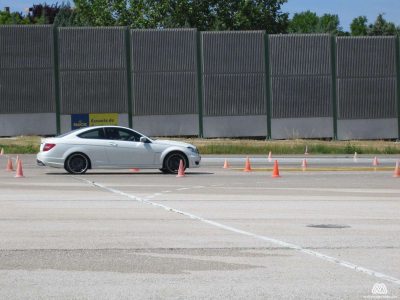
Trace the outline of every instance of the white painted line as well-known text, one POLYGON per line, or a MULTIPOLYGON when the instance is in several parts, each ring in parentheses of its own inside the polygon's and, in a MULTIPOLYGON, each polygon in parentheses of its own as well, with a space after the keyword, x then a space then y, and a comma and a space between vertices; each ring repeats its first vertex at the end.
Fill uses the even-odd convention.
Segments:
POLYGON ((351 263, 319 252, 304 248, 295 244, 289 243, 265 236, 260 235, 239 229, 197 216, 193 214, 169 207, 165 205, 154 202, 108 187, 96 182, 81 178, 75 177, 74 178, 103 189, 112 193, 120 195, 136 201, 165 209, 165 210, 180 214, 190 218, 229 231, 272 243, 283 247, 301 252, 344 267, 359 272, 382 279, 395 284, 400 285, 400 279, 351 263))
POLYGON ((185 188, 179 188, 175 190, 177 191, 189 190, 191 188, 183 187, 185 188))

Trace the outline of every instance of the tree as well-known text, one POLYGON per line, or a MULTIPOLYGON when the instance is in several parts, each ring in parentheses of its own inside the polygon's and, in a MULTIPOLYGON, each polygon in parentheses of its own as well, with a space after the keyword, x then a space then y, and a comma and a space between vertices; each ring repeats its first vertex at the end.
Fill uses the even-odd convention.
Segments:
POLYGON ((367 23, 368 21, 367 17, 363 16, 359 16, 353 20, 350 26, 351 34, 353 36, 364 36, 368 34, 368 27, 367 23))
POLYGON ((286 32, 288 21, 288 15, 280 11, 281 5, 288 0, 75 0, 76 11, 82 21, 87 24, 94 26, 106 26, 125 25, 134 28, 168 28, 193 27, 202 30, 266 30, 271 33, 281 33, 286 32))
POLYGON ((7 11, 0 11, 0 25, 5 25, 24 24, 29 24, 29 20, 25 19, 21 13, 15 12, 11 13, 7 11))
POLYGON ((288 21, 288 14, 280 12, 281 6, 287 0, 225 0, 223 1, 215 1, 215 14, 216 12, 215 24, 211 30, 265 30, 269 33, 284 33, 287 31, 288 21))
POLYGON ((383 14, 379 14, 373 24, 366 24, 369 22, 365 16, 360 16, 354 19, 353 20, 350 26, 351 30, 351 35, 356 36, 385 36, 396 35, 400 33, 400 28, 395 25, 394 23, 386 21, 383 16, 383 14))
POLYGON ((62 5, 59 10, 59 11, 56 16, 53 24, 58 27, 65 27, 80 26, 84 26, 87 24, 85 24, 80 20, 78 15, 74 9, 73 9, 68 5, 62 5))
POLYGON ((369 35, 376 36, 382 36, 395 35, 398 33, 398 29, 396 28, 395 24, 391 22, 387 22, 383 17, 383 14, 379 14, 374 24, 369 25, 369 35))
POLYGON ((35 4, 30 8, 28 16, 27 16, 30 21, 30 23, 35 24, 53 24, 56 16, 60 10, 60 8, 58 4, 48 5, 46 3, 42 4, 35 4))
POLYGON ((113 5, 116 1, 116 5, 118 5, 120 1, 125 2, 124 0, 117 0, 113 1, 103 0, 74 0, 76 9, 80 19, 84 24, 92 26, 112 26, 117 25, 113 16, 114 11, 113 9, 113 5))
POLYGON ((315 13, 310 11, 300 13, 296 13, 292 19, 289 24, 289 33, 323 33, 338 34, 343 33, 341 28, 339 19, 338 15, 325 14, 320 17, 315 13))
POLYGON ((289 24, 288 31, 291 33, 315 33, 319 30, 317 30, 319 22, 319 18, 316 13, 309 11, 305 11, 307 12, 295 13, 292 19, 289 24))
POLYGON ((340 25, 340 23, 338 15, 327 14, 323 14, 319 19, 318 26, 318 32, 325 33, 335 34, 335 35, 342 31, 342 28, 338 25, 340 25))

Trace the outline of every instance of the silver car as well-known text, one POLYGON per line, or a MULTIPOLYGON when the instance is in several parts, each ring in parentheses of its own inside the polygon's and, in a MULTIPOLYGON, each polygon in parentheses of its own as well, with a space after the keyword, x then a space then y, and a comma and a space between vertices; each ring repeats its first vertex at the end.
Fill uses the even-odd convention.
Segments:
POLYGON ((88 169, 111 168, 116 169, 129 168, 152 169, 158 169, 165 173, 169 173, 174 174, 178 172, 180 161, 182 161, 185 168, 195 168, 200 166, 201 157, 196 147, 190 144, 176 141, 152 139, 132 129, 118 126, 96 126, 75 130, 56 137, 43 140, 37 158, 38 165, 47 166, 58 168, 63 168, 71 174, 84 174, 88 169))

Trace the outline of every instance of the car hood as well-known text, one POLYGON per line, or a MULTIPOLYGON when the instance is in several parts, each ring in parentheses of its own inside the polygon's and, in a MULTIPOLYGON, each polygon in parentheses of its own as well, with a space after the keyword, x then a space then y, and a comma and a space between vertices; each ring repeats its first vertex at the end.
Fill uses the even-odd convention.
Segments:
POLYGON ((188 143, 176 141, 168 140, 160 140, 156 139, 158 140, 153 140, 153 143, 164 145, 174 146, 185 147, 191 147, 195 148, 196 147, 188 143))

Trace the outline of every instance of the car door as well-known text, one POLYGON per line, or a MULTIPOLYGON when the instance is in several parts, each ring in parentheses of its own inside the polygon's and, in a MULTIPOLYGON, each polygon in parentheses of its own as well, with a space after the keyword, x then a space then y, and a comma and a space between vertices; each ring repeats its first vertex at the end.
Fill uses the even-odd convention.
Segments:
POLYGON ((154 167, 155 154, 151 143, 144 143, 140 142, 141 135, 132 130, 116 127, 104 127, 107 139, 110 146, 106 148, 108 159, 112 166, 126 168, 133 167, 154 167))
POLYGON ((82 151, 88 155, 91 161, 92 167, 107 167, 110 163, 107 156, 106 149, 109 145, 109 141, 105 139, 105 136, 103 128, 98 128, 86 131, 78 135, 78 139, 74 141, 76 143, 80 145, 82 151))

